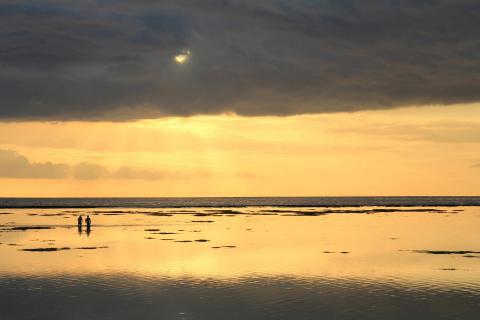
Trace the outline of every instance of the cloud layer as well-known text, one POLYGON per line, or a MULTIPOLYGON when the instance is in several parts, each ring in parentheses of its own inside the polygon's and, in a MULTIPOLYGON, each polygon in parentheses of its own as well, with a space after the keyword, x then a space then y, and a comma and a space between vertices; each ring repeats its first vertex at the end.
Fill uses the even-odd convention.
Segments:
POLYGON ((91 0, 73 1, 46 0, 40 1, 4 1, 0 2, 0 119, 85 120, 125 120, 172 115, 210 114, 232 112, 244 115, 284 115, 389 108, 407 105, 447 104, 480 101, 480 2, 473 0, 408 0, 401 1, 297 0, 247 0, 95 1, 91 0), (183 65, 175 64, 173 57, 184 50, 190 50, 190 61, 183 65))

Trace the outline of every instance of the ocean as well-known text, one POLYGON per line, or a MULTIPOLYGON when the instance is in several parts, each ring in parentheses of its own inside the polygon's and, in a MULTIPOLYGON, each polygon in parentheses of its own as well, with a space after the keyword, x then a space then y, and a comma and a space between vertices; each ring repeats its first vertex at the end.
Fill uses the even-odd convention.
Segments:
POLYGON ((0 208, 116 208, 158 208, 203 207, 260 207, 267 206, 290 207, 344 207, 377 206, 391 207, 396 206, 406 207, 419 206, 480 206, 480 196, 408 196, 406 197, 222 197, 148 198, 0 198, 0 208))

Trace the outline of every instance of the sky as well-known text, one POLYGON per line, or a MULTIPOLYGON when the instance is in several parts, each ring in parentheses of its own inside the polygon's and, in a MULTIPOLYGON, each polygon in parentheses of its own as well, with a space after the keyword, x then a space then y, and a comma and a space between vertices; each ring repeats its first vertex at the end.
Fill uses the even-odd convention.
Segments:
POLYGON ((0 196, 349 196, 374 195, 477 195, 480 188, 480 2, 467 0, 366 1, 340 0, 200 0, 18 1, 0 0, 0 196))

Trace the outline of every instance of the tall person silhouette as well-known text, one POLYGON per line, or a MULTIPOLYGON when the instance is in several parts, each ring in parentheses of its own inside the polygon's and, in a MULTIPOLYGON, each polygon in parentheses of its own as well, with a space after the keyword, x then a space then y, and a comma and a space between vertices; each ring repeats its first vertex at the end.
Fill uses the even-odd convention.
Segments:
POLYGON ((87 226, 87 230, 89 230, 91 226, 91 220, 88 214, 87 217, 85 220, 87 226))

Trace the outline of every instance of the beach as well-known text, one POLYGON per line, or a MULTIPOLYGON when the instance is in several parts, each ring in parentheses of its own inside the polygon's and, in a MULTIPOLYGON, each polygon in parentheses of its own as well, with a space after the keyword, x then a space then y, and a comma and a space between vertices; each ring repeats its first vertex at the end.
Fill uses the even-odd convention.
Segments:
POLYGON ((480 320, 480 0, 405 1, 259 0, 104 1, 0 0, 0 320, 406 320, 480 320))
POLYGON ((426 319, 476 319, 480 311, 480 206, 357 206, 353 207, 297 206, 263 206, 122 208, 0 208, 0 319, 225 319, 404 319, 408 317, 426 319), (77 228, 76 221, 79 215, 92 217, 92 229, 77 228))

